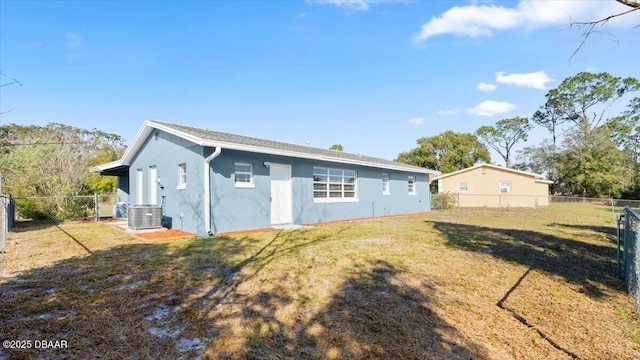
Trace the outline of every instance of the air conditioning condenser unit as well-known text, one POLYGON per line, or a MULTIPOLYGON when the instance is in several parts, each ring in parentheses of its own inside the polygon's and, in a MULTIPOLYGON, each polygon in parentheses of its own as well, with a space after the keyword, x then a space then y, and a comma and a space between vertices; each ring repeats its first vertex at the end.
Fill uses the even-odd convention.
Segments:
POLYGON ((141 205, 131 206, 128 209, 128 227, 134 230, 145 229, 162 228, 162 208, 157 206, 141 205))

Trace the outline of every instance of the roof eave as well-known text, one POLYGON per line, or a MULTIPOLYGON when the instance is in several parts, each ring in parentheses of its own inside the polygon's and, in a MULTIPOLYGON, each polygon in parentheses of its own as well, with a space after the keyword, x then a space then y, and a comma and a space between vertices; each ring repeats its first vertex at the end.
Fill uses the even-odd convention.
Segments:
POLYGON ((480 164, 476 165, 447 174, 444 174, 431 180, 437 180, 442 179, 459 174, 465 172, 473 170, 484 166, 498 170, 516 173, 523 175, 532 177, 536 180, 541 179, 543 175, 528 172, 509 168, 483 163, 485 164, 480 164))
POLYGON ((223 142, 203 141, 198 145, 210 147, 221 147, 225 149, 235 150, 274 155, 292 157, 331 162, 364 166, 385 169, 428 174, 441 174, 434 170, 424 168, 403 166, 401 165, 390 165, 380 164, 363 160, 362 161, 346 159, 321 155, 306 154, 300 152, 279 150, 263 147, 223 142))
POLYGON ((100 165, 106 169, 110 166, 114 167, 118 166, 129 165, 148 137, 157 129, 179 137, 191 142, 197 145, 209 147, 221 147, 224 149, 228 149, 275 155, 309 159, 339 163, 358 165, 377 168, 433 175, 440 175, 441 173, 437 171, 429 169, 409 166, 381 164, 364 160, 362 161, 319 155, 307 154, 299 152, 279 150, 263 147, 216 141, 209 141, 162 124, 152 120, 146 120, 141 128, 138 132, 120 160, 111 163, 100 165))

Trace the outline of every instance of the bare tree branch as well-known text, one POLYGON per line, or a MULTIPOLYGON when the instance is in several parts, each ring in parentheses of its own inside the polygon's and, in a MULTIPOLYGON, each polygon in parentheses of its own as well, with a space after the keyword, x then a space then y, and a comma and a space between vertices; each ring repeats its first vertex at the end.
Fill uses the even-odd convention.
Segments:
POLYGON ((638 0, 615 0, 617 1, 620 3, 621 3, 630 7, 636 8, 640 8, 640 1, 638 0))
POLYGON ((620 13, 614 14, 598 20, 586 22, 571 22, 570 27, 586 28, 582 35, 582 39, 580 43, 570 57, 569 62, 578 53, 592 33, 596 32, 594 29, 598 26, 603 26, 610 20, 614 18, 628 14, 640 10, 640 3, 633 0, 616 0, 619 2, 634 8, 620 13))

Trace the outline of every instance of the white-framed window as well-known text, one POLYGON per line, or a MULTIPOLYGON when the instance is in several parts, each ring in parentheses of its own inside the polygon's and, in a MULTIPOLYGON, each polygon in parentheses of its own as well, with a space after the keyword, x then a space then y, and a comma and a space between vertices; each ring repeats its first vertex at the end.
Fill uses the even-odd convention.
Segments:
POLYGON ((244 163, 236 162, 234 165, 234 175, 235 187, 240 188, 254 188, 253 177, 253 168, 252 164, 248 163, 244 163))
POLYGON ((511 192, 511 182, 500 182, 500 192, 503 193, 507 193, 511 192))
POLYGON ((186 163, 183 163, 178 165, 178 182, 177 189, 186 189, 187 179, 187 170, 186 163))
POLYGON ((410 195, 414 195, 416 194, 415 177, 416 176, 408 176, 408 194, 410 195))
POLYGON ((468 182, 459 182, 458 185, 458 192, 467 192, 469 191, 468 182))
POLYGON ((382 173, 382 189, 383 195, 390 195, 390 191, 389 174, 387 173, 382 173))
POLYGON ((357 201, 356 191, 357 175, 356 171, 352 170, 335 169, 323 167, 313 167, 313 193, 314 201, 320 202, 325 201, 357 201))

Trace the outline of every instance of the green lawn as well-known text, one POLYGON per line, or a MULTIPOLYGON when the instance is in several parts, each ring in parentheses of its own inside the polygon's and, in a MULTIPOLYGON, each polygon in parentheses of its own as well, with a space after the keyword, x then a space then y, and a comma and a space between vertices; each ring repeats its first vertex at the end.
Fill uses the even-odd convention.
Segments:
POLYGON ((67 340, 68 349, 1 350, 0 354, 14 358, 182 358, 321 359, 348 358, 471 359, 640 359, 640 325, 633 301, 626 295, 622 280, 616 276, 615 225, 610 208, 591 204, 553 204, 550 209, 459 209, 416 215, 329 224, 293 231, 270 231, 213 238, 152 241, 134 239, 103 224, 81 223, 39 225, 19 224, 9 238, 5 254, 0 256, 0 330, 2 339, 67 340))

